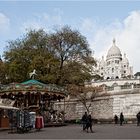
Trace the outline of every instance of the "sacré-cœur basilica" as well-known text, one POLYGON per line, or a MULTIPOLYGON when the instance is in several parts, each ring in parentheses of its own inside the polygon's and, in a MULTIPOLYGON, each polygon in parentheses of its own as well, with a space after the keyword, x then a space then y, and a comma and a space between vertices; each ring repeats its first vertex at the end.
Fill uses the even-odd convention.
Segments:
POLYGON ((123 58, 120 50, 116 45, 115 40, 114 38, 113 43, 112 47, 109 50, 107 54, 106 60, 105 61, 103 56, 101 62, 100 60, 97 68, 97 72, 102 78, 103 76, 104 80, 115 79, 121 79, 129 77, 132 77, 133 76, 133 72, 132 67, 129 66, 129 62, 126 56, 126 55, 125 53, 123 58))
MULTIPOLYGON (((123 56, 119 48, 117 47, 115 39, 113 39, 113 42, 111 47, 108 51, 106 58, 105 60, 103 56, 102 58, 98 63, 96 69, 96 73, 102 77, 102 80, 98 80, 96 81, 92 80, 91 82, 86 83, 86 85, 95 86, 102 86, 104 87, 102 91, 101 91, 104 96, 98 97, 95 98, 90 107, 90 114, 91 112, 93 118, 95 119, 102 120, 113 120, 115 114, 119 116, 122 111, 126 120, 132 120, 136 118, 136 114, 140 111, 140 77, 137 75, 134 76, 133 71, 133 67, 129 65, 129 61, 125 53, 123 56)), ((66 99, 65 104, 65 119, 68 120, 72 120, 80 118, 84 113, 86 111, 82 103, 75 99, 66 99)), ((55 108, 55 109, 60 110, 63 108, 62 102, 58 103, 56 103, 55 108)))

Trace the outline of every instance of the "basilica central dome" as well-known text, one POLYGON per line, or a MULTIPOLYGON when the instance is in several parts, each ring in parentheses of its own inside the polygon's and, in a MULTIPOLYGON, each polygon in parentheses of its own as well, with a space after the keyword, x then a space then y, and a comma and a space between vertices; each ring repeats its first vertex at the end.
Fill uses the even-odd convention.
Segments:
POLYGON ((112 46, 109 50, 107 55, 107 59, 114 58, 112 57, 117 57, 121 59, 122 57, 122 55, 120 49, 116 46, 115 42, 115 38, 113 41, 113 45, 112 46))

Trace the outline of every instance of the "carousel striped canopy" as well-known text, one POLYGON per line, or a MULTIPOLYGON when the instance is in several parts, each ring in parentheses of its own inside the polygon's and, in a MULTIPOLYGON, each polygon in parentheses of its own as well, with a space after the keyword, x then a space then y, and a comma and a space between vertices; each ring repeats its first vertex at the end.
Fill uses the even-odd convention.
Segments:
POLYGON ((59 85, 51 84, 46 84, 34 79, 33 79, 20 83, 11 83, 7 85, 1 85, 0 91, 1 95, 2 93, 6 93, 23 92, 21 93, 28 92, 41 92, 43 94, 47 92, 47 93, 50 92, 48 93, 58 94, 63 96, 67 96, 67 90, 63 87, 57 86, 59 85))

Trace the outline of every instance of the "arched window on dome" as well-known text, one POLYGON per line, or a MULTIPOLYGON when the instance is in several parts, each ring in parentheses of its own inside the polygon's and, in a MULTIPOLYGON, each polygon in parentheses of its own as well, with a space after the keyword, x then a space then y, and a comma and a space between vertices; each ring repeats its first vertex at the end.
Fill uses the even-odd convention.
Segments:
POLYGON ((117 77, 116 75, 116 79, 119 79, 118 75, 117 77))
POLYGON ((107 77, 107 80, 111 79, 109 78, 111 77, 107 77))
POLYGON ((114 68, 112 68, 112 73, 114 73, 114 68))

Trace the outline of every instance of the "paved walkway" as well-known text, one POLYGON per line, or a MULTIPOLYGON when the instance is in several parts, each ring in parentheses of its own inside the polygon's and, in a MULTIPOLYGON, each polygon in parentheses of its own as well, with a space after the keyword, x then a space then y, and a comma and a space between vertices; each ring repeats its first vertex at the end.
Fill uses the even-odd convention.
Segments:
POLYGON ((94 133, 90 133, 84 132, 83 133, 81 125, 72 125, 60 127, 50 127, 44 128, 39 132, 33 131, 28 133, 20 134, 9 134, 8 131, 1 131, 0 134, 0 139, 140 139, 140 127, 138 127, 134 124, 129 124, 122 126, 110 124, 104 124, 106 125, 101 124, 103 125, 94 125, 93 127, 94 133))

